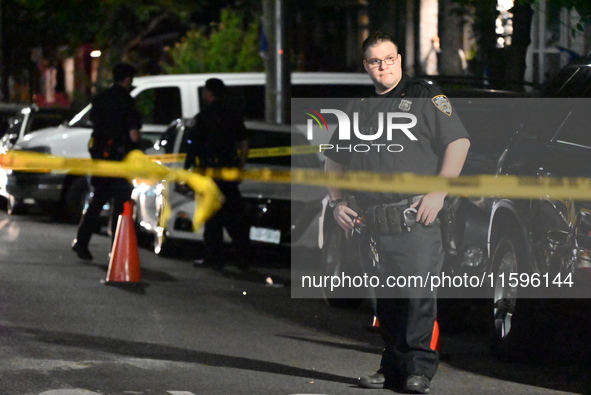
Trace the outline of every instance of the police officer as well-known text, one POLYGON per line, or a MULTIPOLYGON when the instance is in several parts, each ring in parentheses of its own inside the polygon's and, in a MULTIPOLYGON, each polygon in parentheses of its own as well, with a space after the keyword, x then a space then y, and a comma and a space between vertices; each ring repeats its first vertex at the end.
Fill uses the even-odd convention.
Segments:
MULTIPOLYGON (((460 174, 469 148, 468 134, 446 98, 438 87, 427 82, 413 79, 402 73, 402 56, 391 36, 377 32, 370 35, 362 45, 363 65, 375 85, 375 93, 372 98, 352 102, 349 112, 358 114, 360 134, 376 135, 373 145, 353 134, 347 144, 364 143, 374 149, 367 152, 357 152, 353 149, 327 150, 325 170, 332 172, 342 172, 346 170, 359 170, 386 173, 408 172, 454 178, 460 174), (396 119, 409 124, 389 133, 384 130, 390 121, 396 123, 396 119), (381 135, 379 118, 388 113, 398 113, 389 121, 383 119, 381 135), (417 124, 411 124, 414 115, 417 124)), ((360 213, 349 207, 343 191, 337 188, 329 188, 334 218, 345 231, 350 232, 354 227, 354 218, 363 214, 370 223, 363 237, 364 252, 360 255, 366 270, 378 274, 384 283, 387 276, 416 276, 439 275, 443 261, 443 252, 440 226, 437 217, 444 204, 445 192, 435 191, 419 196, 390 193, 374 193, 354 191, 360 213), (409 216, 405 222, 403 215, 409 216)), ((409 393, 427 393, 438 364, 438 352, 429 348, 436 314, 436 294, 428 289, 407 286, 400 288, 376 288, 377 308, 381 334, 385 344, 379 370, 374 374, 359 378, 358 385, 369 388, 394 388, 409 393)), ((331 141, 332 146, 343 145, 335 131, 331 141)))
MULTIPOLYGON (((248 154, 247 132, 241 116, 226 101, 227 89, 222 80, 215 78, 207 79, 203 92, 203 98, 207 105, 194 119, 194 125, 188 133, 188 149, 185 164, 185 170, 195 166, 200 169, 233 168, 243 168, 248 154)), ((250 264, 251 254, 249 235, 249 227, 246 217, 245 207, 238 186, 238 182, 221 180, 217 179, 216 183, 225 198, 222 208, 210 219, 206 222, 204 232, 204 239, 206 247, 205 265, 221 270, 225 266, 223 251, 223 229, 225 228, 231 237, 238 261, 238 265, 241 270, 246 270, 250 264)))
MULTIPOLYGON (((90 119, 93 125, 93 131, 88 145, 91 158, 95 159, 121 161, 128 152, 139 147, 141 120, 133 99, 129 94, 136 71, 132 65, 122 63, 116 65, 113 69, 113 85, 108 89, 100 93, 93 99, 90 114, 90 119)), ((82 217, 72 248, 82 260, 93 260, 92 255, 88 248, 92 233, 96 225, 104 204, 112 199, 110 216, 111 232, 112 241, 115 235, 118 217, 123 211, 123 204, 130 199, 133 187, 125 178, 93 177, 91 183, 94 193, 88 208, 82 217)))

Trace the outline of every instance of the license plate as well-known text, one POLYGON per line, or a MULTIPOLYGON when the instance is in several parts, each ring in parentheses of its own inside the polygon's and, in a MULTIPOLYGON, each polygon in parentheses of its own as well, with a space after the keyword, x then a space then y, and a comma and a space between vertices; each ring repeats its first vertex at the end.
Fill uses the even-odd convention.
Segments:
POLYGON ((269 229, 269 228, 256 227, 252 226, 254 227, 250 227, 250 232, 249 236, 250 240, 255 241, 268 243, 279 244, 280 242, 281 233, 280 230, 269 229))

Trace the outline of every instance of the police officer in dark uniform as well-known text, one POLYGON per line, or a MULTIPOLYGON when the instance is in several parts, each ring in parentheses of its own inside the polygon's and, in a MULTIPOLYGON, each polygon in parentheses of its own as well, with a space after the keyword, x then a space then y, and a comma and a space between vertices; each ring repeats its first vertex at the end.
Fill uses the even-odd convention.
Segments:
MULTIPOLYGON (((227 91, 225 84, 219 79, 213 78, 207 80, 203 92, 203 98, 207 104, 205 108, 197 114, 194 120, 194 125, 188 133, 188 147, 185 165, 185 169, 196 167, 202 170, 221 168, 243 168, 248 154, 247 130, 239 113, 229 105, 225 98, 227 91)), ((223 243, 223 229, 225 228, 230 236, 235 250, 239 268, 244 271, 248 268, 251 258, 251 250, 249 236, 249 227, 246 217, 246 211, 237 182, 217 179, 216 183, 225 198, 222 208, 210 219, 206 222, 204 232, 204 239, 206 247, 205 265, 221 270, 224 266, 223 243)))
MULTIPOLYGON (((402 58, 391 36, 377 32, 370 35, 364 42, 362 48, 364 66, 373 81, 376 90, 373 97, 353 102, 348 113, 358 113, 359 133, 367 135, 377 135, 380 128, 379 117, 389 113, 397 113, 401 124, 410 122, 407 128, 403 127, 388 133, 384 130, 368 152, 342 147, 346 143, 354 146, 358 143, 368 143, 367 138, 361 139, 352 133, 351 140, 339 141, 338 132, 334 133, 331 144, 342 148, 325 151, 327 158, 326 171, 341 172, 346 170, 385 173, 407 172, 453 178, 460 174, 469 146, 468 134, 446 98, 437 86, 402 75, 402 58), (411 128, 413 115, 417 122, 411 128)), ((421 196, 355 191, 355 198, 359 207, 357 211, 350 207, 343 191, 337 188, 329 188, 334 218, 345 231, 351 232, 354 227, 354 219, 362 215, 369 223, 362 236, 363 251, 361 255, 366 272, 380 276, 383 284, 388 276, 424 276, 440 274, 443 261, 442 237, 438 216, 447 194, 441 191, 434 191, 421 196)), ((375 374, 359 378, 359 385, 368 388, 395 388, 408 393, 427 393, 438 364, 438 352, 429 348, 436 316, 436 294, 428 288, 407 286, 396 288, 380 287, 375 289, 380 330, 385 345, 379 370, 375 374)), ((384 120, 381 128, 386 128, 388 121, 384 120)))
MULTIPOLYGON (((130 151, 139 147, 140 138, 141 118, 129 93, 132 85, 136 70, 132 65, 122 63, 116 65, 113 70, 114 84, 108 89, 100 93, 93 99, 90 114, 90 119, 93 124, 93 131, 88 145, 91 158, 95 159, 121 161, 130 151)), ((115 235, 118 217, 123 211, 123 204, 131 198, 132 186, 125 178, 93 177, 90 182, 93 188, 93 196, 88 208, 83 215, 78 228, 77 236, 73 243, 72 248, 82 260, 92 260, 92 255, 88 248, 92 233, 96 225, 104 204, 111 200, 111 207, 110 220, 112 241, 115 235)))

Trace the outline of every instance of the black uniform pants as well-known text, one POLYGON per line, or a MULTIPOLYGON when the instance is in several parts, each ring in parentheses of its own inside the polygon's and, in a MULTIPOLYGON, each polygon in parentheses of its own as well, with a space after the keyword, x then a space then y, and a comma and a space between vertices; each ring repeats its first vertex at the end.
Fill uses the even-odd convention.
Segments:
POLYGON ((111 239, 115 238, 118 218, 123 211, 123 204, 130 199, 133 187, 125 178, 91 177, 91 183, 93 190, 93 196, 86 211, 84 213, 78 228, 77 237, 77 243, 82 246, 88 247, 93 231, 97 226, 104 204, 111 200, 110 220, 111 232, 111 239))
POLYGON ((412 374, 422 374, 431 379, 435 374, 438 364, 438 352, 430 348, 434 322, 437 316, 436 291, 431 291, 429 286, 422 287, 413 283, 412 276, 420 276, 423 280, 429 275, 435 276, 440 274, 443 261, 443 252, 440 227, 437 223, 429 228, 417 223, 410 232, 397 235, 373 236, 376 242, 380 260, 376 267, 367 254, 361 254, 366 272, 380 276, 380 284, 386 284, 388 276, 401 277, 397 284, 401 285, 401 281, 406 281, 407 287, 379 287, 375 289, 377 301, 377 314, 380 324, 380 332, 385 344, 381 362, 381 372, 395 380, 403 379, 412 374))
POLYGON ((220 180, 216 180, 216 184, 224 196, 225 200, 220 210, 210 219, 206 223, 204 229, 204 240, 206 245, 207 257, 215 264, 220 266, 223 265, 224 227, 230 236, 240 265, 247 266, 250 264, 251 256, 251 252, 249 236, 249 225, 246 216, 246 211, 244 203, 238 187, 239 183, 220 180))

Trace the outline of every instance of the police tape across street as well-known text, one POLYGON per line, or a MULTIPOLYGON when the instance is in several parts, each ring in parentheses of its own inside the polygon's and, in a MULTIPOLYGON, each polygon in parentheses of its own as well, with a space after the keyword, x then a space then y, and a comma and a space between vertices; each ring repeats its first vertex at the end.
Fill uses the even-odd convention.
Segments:
POLYGON ((0 154, 0 167, 6 169, 30 171, 66 171, 71 174, 100 176, 105 177, 124 177, 130 179, 139 178, 156 183, 166 179, 169 183, 187 183, 195 192, 195 198, 198 203, 193 220, 195 229, 199 229, 220 207, 223 196, 213 180, 209 177, 183 170, 169 168, 153 161, 138 149, 130 152, 122 161, 108 161, 104 160, 58 157, 34 152, 18 151, 10 151, 5 154, 0 154))
MULTIPOLYGON (((174 182, 186 182, 199 193, 195 194, 198 204, 194 219, 196 230, 219 208, 220 194, 211 178, 219 178, 227 180, 247 180, 261 182, 309 185, 324 187, 331 186, 352 190, 407 193, 425 193, 435 190, 444 191, 451 195, 470 197, 545 198, 583 200, 591 200, 591 180, 583 177, 573 178, 500 176, 490 175, 460 176, 456 178, 444 178, 437 176, 402 173, 389 174, 361 172, 327 173, 319 169, 294 169, 283 171, 266 168, 241 170, 237 169, 212 169, 203 175, 176 169, 171 169, 156 162, 178 160, 178 156, 173 155, 149 157, 139 151, 132 151, 123 162, 104 161, 88 159, 65 158, 24 151, 10 151, 0 155, 0 167, 8 169, 32 171, 61 170, 76 174, 151 179, 154 183, 164 179, 174 182)), ((266 155, 279 156, 317 152, 317 147, 309 146, 305 148, 291 147, 277 147, 258 152, 254 149, 250 157, 261 157, 266 155)))
MULTIPOLYGON (((455 178, 443 178, 438 176, 420 175, 405 173, 390 174, 361 172, 347 172, 342 174, 330 173, 312 169, 292 169, 288 171, 266 169, 248 169, 242 172, 232 169, 217 170, 208 175, 229 180, 241 179, 262 182, 269 182, 324 186, 332 186, 352 190, 363 190, 381 192, 416 193, 425 193, 435 190, 445 191, 452 195, 468 197, 484 197, 529 198, 548 197, 560 199, 591 200, 591 180, 584 178, 530 177, 486 175, 462 176, 455 178)), ((314 145, 304 145, 304 146, 257 148, 249 150, 249 158, 286 156, 318 153, 328 148, 314 145)), ((183 154, 171 154, 162 156, 151 156, 155 161, 172 162, 183 160, 183 154)))

